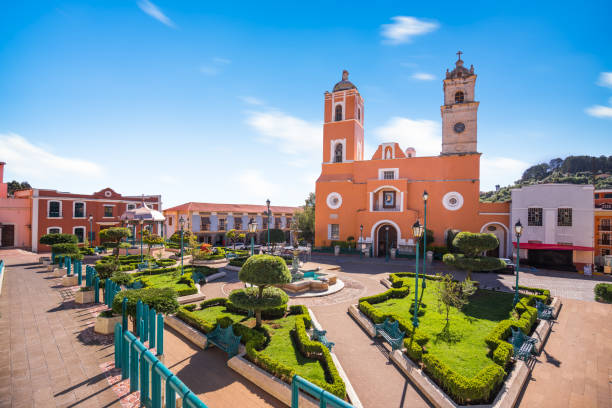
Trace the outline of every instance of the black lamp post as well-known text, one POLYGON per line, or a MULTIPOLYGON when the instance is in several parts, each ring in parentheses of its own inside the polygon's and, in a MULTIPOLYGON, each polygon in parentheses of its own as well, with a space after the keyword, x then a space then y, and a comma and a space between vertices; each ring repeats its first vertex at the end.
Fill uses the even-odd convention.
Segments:
POLYGON ((179 220, 181 235, 181 275, 183 275, 183 249, 184 243, 183 245, 184 228, 185 220, 182 215, 179 220))
POLYGON ((140 227, 140 249, 141 261, 141 265, 143 262, 143 226, 144 222, 141 218, 139 221, 140 227))
POLYGON ((414 308, 413 325, 415 328, 419 326, 418 315, 418 291, 419 269, 419 241, 423 234, 424 228, 420 224, 418 220, 413 224, 412 228, 414 237, 416 241, 416 263, 415 286, 415 295, 414 308))
POLYGON ((90 228, 89 236, 90 248, 93 244, 93 227, 92 225, 93 221, 93 217, 90 213, 88 220, 89 218, 90 228))
POLYGON ((360 225, 360 258, 364 257, 363 256, 363 225, 360 225))
POLYGON ((426 280, 425 275, 426 271, 427 241, 427 231, 426 227, 427 223, 427 205, 428 195, 427 191, 423 191, 424 213, 424 226, 423 224, 424 233, 423 240, 424 238, 423 251, 423 269, 422 288, 425 289, 426 287, 426 280))
POLYGON ((517 239, 517 250, 516 269, 515 274, 516 272, 515 294, 513 302, 513 308, 519 301, 519 275, 520 253, 520 237, 523 231, 523 227, 519 219, 515 225, 515 232, 517 239))
POLYGON ((248 225, 248 231, 251 235, 251 256, 255 255, 254 254, 254 239, 257 229, 257 224, 254 218, 251 218, 251 219, 248 225))
POLYGON ((270 206, 270 200, 268 199, 266 200, 267 210, 267 248, 269 252, 270 240, 270 219, 271 215, 270 206))
POLYGON ((386 240, 385 247, 386 245, 386 253, 385 262, 389 262, 389 225, 385 226, 386 240))

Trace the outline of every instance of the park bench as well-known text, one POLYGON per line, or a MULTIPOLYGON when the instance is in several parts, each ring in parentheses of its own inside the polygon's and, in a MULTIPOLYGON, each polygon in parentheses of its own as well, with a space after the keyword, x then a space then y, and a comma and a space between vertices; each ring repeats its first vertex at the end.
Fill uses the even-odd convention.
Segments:
POLYGON ((143 283, 139 280, 135 280, 129 287, 131 289, 142 289, 144 287, 143 283))
POLYGON ((328 348, 331 353, 332 349, 332 347, 336 344, 333 342, 331 342, 326 339, 326 330, 318 330, 315 328, 313 328, 313 334, 312 339, 320 342, 328 348))
POLYGON ((375 324, 375 336, 379 335, 385 339, 392 346, 392 350, 401 349, 405 332, 400 330, 398 321, 391 322, 387 317, 383 323, 379 324, 375 324))
POLYGON ((213 331, 208 334, 207 337, 208 342, 213 344, 221 349, 227 353, 231 357, 235 356, 238 352, 241 336, 234 335, 233 330, 233 325, 223 328, 218 324, 213 331))
POLYGON ((534 347, 538 340, 530 337, 526 335, 519 329, 515 329, 511 327, 512 332, 512 336, 510 340, 514 350, 514 357, 517 359, 523 360, 527 362, 531 357, 534 351, 534 347))
POLYGON ((542 302, 540 300, 536 300, 536 307, 539 320, 540 319, 547 320, 551 320, 553 317, 553 311, 552 307, 546 305, 542 302))
POLYGON ((233 259, 237 257, 236 253, 231 252, 227 252, 226 255, 226 259, 229 260, 233 259))

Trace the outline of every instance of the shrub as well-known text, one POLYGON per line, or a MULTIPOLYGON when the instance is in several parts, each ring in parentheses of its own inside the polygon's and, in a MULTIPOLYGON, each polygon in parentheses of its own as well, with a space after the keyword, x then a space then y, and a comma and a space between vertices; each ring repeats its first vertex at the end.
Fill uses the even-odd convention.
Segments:
POLYGON ((461 254, 454 254, 448 253, 443 256, 443 262, 459 269, 473 271, 485 271, 502 269, 506 266, 505 262, 499 258, 482 256, 483 257, 468 258, 461 254))
POLYGON ((229 265, 238 267, 242 267, 248 258, 248 256, 239 256, 235 258, 234 258, 229 261, 229 265))
POLYGON ((127 307, 127 312, 130 317, 135 318, 137 301, 140 300, 151 308, 154 308, 158 313, 169 314, 174 313, 178 310, 179 306, 176 292, 170 288, 145 288, 141 289, 124 290, 118 293, 113 300, 112 307, 113 311, 118 314, 122 314, 122 302, 124 297, 128 298, 127 307))
POLYGON ((476 258, 480 253, 497 248, 499 244, 498 238, 494 235, 490 233, 473 233, 464 231, 457 234, 453 241, 453 246, 457 247, 461 253, 465 254, 469 258, 476 258))
POLYGON ((262 310, 274 308, 284 305, 288 302, 288 296, 283 290, 273 287, 265 288, 261 296, 259 296, 259 290, 256 288, 247 288, 233 291, 230 293, 229 300, 239 308, 246 310, 254 310, 257 312, 261 312, 262 310))
POLYGON ((87 247, 79 247, 79 252, 83 255, 89 256, 95 254, 94 249, 95 248, 87 247))
POLYGON ((157 259, 159 260, 155 260, 155 262, 157 265, 161 267, 165 267, 173 265, 177 262, 176 261, 171 259, 157 259))
POLYGON ((458 252, 458 248, 453 245, 453 242, 455 238, 461 231, 456 229, 452 229, 447 231, 446 240, 446 246, 448 250, 452 253, 454 253, 458 252))
POLYGON ((123 272, 118 271, 113 273, 110 279, 114 282, 119 285, 127 286, 131 284, 133 282, 133 278, 131 275, 124 272, 123 272))
POLYGON ((209 299, 204 301, 200 303, 200 308, 203 309, 209 307, 225 305, 228 300, 227 298, 212 298, 214 299, 209 299))
POLYGON ((191 312, 195 311, 197 307, 197 305, 195 304, 189 304, 182 307, 186 308, 184 309, 187 310, 191 312))
POLYGON ((78 239, 75 235, 71 234, 53 233, 55 234, 46 234, 42 235, 39 241, 40 244, 50 245, 64 243, 69 243, 78 244, 78 239))
POLYGON ((612 303, 612 284, 606 283, 600 283, 595 286, 594 291, 596 300, 599 301, 607 303, 612 303))
POLYGON ((94 268, 95 266, 96 271, 100 277, 100 279, 105 279, 111 277, 114 272, 118 270, 118 264, 114 262, 102 262, 101 260, 96 262, 94 268))
POLYGON ((79 249, 76 243, 57 243, 52 245, 52 249, 55 255, 61 255, 73 257, 79 255, 80 255, 79 249))

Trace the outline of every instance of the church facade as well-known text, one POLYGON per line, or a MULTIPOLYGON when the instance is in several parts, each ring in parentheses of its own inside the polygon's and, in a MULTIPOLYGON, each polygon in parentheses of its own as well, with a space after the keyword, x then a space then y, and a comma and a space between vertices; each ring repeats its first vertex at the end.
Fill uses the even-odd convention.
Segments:
POLYGON ((502 257, 511 254, 511 239, 508 228, 510 211, 509 203, 483 203, 479 202, 480 180, 480 155, 477 151, 477 113, 479 104, 475 95, 476 74, 473 67, 465 68, 459 54, 453 71, 447 70, 443 83, 444 103, 441 107, 442 125, 442 143, 440 156, 419 157, 414 149, 409 147, 405 150, 392 140, 380 144, 371 159, 364 159, 364 100, 355 85, 348 80, 348 72, 343 72, 342 80, 335 85, 332 92, 325 92, 323 136, 323 160, 321 174, 316 183, 315 246, 329 246, 334 240, 346 240, 351 237, 372 247, 374 256, 383 256, 389 247, 410 252, 415 247, 411 227, 417 219, 424 223, 424 210, 423 193, 427 190, 427 228, 434 232, 434 245, 444 245, 447 231, 453 229, 475 232, 491 232, 501 240, 497 255, 502 257))

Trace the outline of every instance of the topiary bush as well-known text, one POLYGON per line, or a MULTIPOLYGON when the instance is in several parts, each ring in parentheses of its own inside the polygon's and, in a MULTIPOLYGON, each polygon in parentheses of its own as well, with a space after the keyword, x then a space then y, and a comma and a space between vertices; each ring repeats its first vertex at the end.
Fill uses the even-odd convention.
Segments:
POLYGON ((499 244, 498 238, 494 235, 490 233, 473 233, 464 231, 457 234, 453 241, 453 246, 455 247, 468 258, 474 258, 483 252, 497 248, 499 244))
POLYGON ((606 283, 599 283, 594 287, 595 300, 602 302, 608 303, 612 303, 612 284, 606 283))
POLYGON ((456 254, 448 253, 443 256, 443 262, 459 269, 471 271, 488 271, 502 269, 506 267, 506 263, 500 258, 483 256, 472 258, 468 258, 461 254, 456 254))
POLYGON ((51 234, 46 234, 42 235, 39 241, 40 244, 50 245, 64 243, 69 243, 78 244, 78 239, 76 235, 70 234, 56 233, 51 234))
POLYGON ((122 314, 122 302, 124 297, 128 298, 127 307, 127 313, 134 321, 136 314, 136 306, 139 299, 151 308, 154 308, 158 313, 169 314, 176 313, 179 307, 176 292, 170 288, 144 288, 140 289, 124 290, 119 292, 113 300, 112 307, 113 312, 117 314, 122 314))
POLYGON ((126 286, 130 285, 133 281, 133 277, 131 275, 124 272, 117 271, 115 272, 114 272, 110 278, 112 281, 119 285, 126 286))

